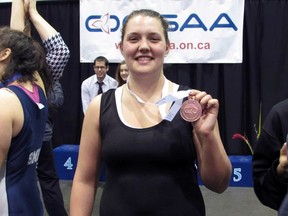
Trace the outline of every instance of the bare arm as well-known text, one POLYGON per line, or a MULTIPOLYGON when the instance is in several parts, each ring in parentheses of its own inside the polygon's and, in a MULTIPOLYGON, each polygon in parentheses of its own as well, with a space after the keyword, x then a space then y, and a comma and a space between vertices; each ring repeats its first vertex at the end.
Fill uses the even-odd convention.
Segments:
POLYGON ((44 44, 47 53, 46 56, 46 60, 49 66, 51 67, 53 80, 56 81, 61 77, 65 67, 70 57, 70 52, 61 35, 57 32, 55 28, 48 23, 38 12, 36 5, 36 0, 25 0, 24 8, 28 8, 29 12, 30 19, 37 31, 44 44))
POLYGON ((25 13, 23 0, 13 0, 12 3, 11 9, 10 26, 13 29, 20 30, 18 31, 23 31, 25 27, 25 13))
POLYGON ((29 11, 29 18, 33 24, 37 31, 42 41, 44 41, 48 39, 57 33, 57 31, 40 15, 36 7, 36 0, 24 0, 25 2, 25 8, 27 4, 27 7, 29 11))
POLYGON ((200 92, 194 89, 190 95, 196 98, 201 103, 202 107, 205 107, 203 114, 199 120, 193 123, 193 137, 196 149, 199 171, 202 180, 205 186, 211 190, 215 192, 222 193, 228 187, 231 175, 232 170, 232 166, 224 148, 220 135, 219 130, 217 119, 219 106, 218 100, 213 98, 209 95, 204 92, 200 92))
POLYGON ((92 212, 95 196, 97 190, 98 180, 98 175, 100 164, 100 155, 101 145, 99 124, 99 120, 100 100, 101 96, 97 96, 91 103, 87 111, 84 119, 81 137, 79 153, 77 166, 73 182, 71 195, 70 208, 70 216, 90 216, 92 212))
POLYGON ((198 134, 194 132, 194 141, 196 146, 198 162, 199 172, 202 180, 206 187, 210 189, 215 192, 222 193, 228 187, 231 175, 232 170, 232 166, 223 146, 219 133, 218 124, 212 133, 208 135, 209 134, 203 136, 198 134))
POLYGON ((19 132, 21 130, 24 119, 23 114, 22 107, 16 95, 15 95, 6 89, 4 89, 6 88, 0 89, 0 128, 1 128, 0 133, 0 170, 2 169, 7 156, 9 150, 12 137, 16 136, 19 132), (6 105, 9 104, 9 106, 6 105))

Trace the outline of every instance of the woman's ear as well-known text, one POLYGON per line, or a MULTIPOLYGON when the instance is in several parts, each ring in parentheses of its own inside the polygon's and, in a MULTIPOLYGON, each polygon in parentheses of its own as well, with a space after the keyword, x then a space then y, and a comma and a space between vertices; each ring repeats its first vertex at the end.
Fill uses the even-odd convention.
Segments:
POLYGON ((118 45, 118 47, 122 55, 123 55, 123 46, 122 42, 119 42, 118 45))
POLYGON ((169 54, 170 49, 170 45, 168 45, 166 46, 165 57, 169 54))
POLYGON ((11 54, 11 49, 10 48, 6 48, 0 52, 0 61, 4 61, 8 59, 11 54))

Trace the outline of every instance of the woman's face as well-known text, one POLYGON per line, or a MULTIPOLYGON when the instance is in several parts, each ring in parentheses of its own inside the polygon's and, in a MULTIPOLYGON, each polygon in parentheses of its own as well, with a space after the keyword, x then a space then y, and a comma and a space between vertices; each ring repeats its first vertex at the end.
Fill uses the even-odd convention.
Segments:
POLYGON ((160 21, 156 18, 141 15, 137 15, 129 20, 127 24, 125 34, 123 38, 122 44, 120 44, 121 52, 129 69, 130 73, 144 73, 163 72, 163 67, 164 59, 165 55, 169 52, 169 44, 166 42, 163 31, 163 28, 160 21))
POLYGON ((120 64, 120 75, 122 79, 122 80, 127 81, 127 78, 129 74, 129 72, 126 64, 122 64, 121 66, 120 64))

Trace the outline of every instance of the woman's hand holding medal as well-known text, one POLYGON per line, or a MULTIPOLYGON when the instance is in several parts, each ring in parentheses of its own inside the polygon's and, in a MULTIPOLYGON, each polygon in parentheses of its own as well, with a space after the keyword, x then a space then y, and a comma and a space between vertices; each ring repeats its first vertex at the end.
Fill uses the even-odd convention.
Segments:
POLYGON ((180 114, 183 119, 189 122, 194 122, 198 120, 201 117, 202 113, 202 108, 199 102, 192 98, 185 101, 182 105, 180 110, 180 114))
POLYGON ((194 89, 189 92, 188 99, 182 105, 180 111, 180 113, 183 119, 194 124, 199 124, 201 125, 205 123, 205 127, 209 126, 214 128, 217 119, 219 107, 219 103, 217 99, 213 99, 212 96, 203 91, 195 90, 194 89))

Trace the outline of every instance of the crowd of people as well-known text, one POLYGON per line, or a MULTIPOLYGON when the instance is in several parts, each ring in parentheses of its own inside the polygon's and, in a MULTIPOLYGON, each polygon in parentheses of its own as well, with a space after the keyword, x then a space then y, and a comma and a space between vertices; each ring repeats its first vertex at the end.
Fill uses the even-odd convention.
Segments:
MULTIPOLYGON (((217 193, 223 193, 228 187, 232 172, 232 166, 223 145, 218 126, 219 101, 208 93, 179 84, 167 79, 164 74, 164 60, 170 50, 170 43, 168 35, 169 24, 157 11, 141 8, 130 13, 123 24, 119 47, 124 60, 119 63, 114 77, 108 75, 109 67, 109 60, 103 56, 96 57, 93 63, 94 74, 83 81, 81 87, 81 95, 84 118, 80 142, 78 161, 72 187, 69 212, 71 216, 91 215, 97 191, 101 167, 105 164, 105 184, 100 203, 100 216, 170 215, 205 216, 205 204, 198 183, 197 174, 208 189, 217 193), (169 95, 175 98, 160 104, 157 103, 169 95), (198 109, 196 119, 191 110, 191 104, 198 109)), ((16 216, 21 215, 44 215, 43 203, 49 216, 67 216, 53 155, 53 120, 49 114, 52 109, 56 109, 64 103, 64 95, 60 80, 70 57, 70 51, 59 32, 50 25, 39 13, 36 6, 36 0, 12 0, 10 26, 0 28, 0 195, 0 215, 16 216), (31 36, 31 25, 34 26, 42 41, 42 45, 31 36), (38 180, 41 192, 38 188, 38 180)), ((265 121, 253 155, 253 177, 255 194, 263 204, 278 211, 281 216, 288 215, 288 204, 287 185, 288 181, 287 140, 288 125, 285 121, 288 117, 288 99, 274 106, 265 121)))

